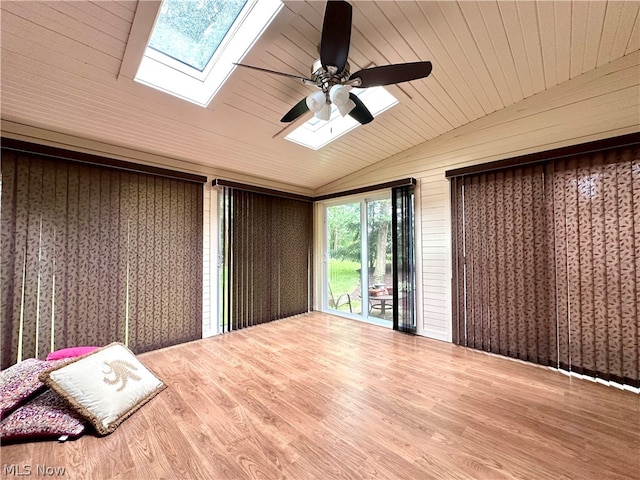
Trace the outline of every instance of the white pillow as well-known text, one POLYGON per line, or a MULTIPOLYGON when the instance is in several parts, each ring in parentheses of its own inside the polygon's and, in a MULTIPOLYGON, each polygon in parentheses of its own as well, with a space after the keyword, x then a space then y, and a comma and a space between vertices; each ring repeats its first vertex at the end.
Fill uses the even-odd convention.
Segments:
POLYGON ((113 343, 107 346, 69 363, 41 374, 40 379, 48 386, 64 397, 76 411, 90 422, 99 434, 105 435, 113 432, 119 424, 154 396, 167 386, 161 381, 138 360, 132 352, 121 343, 113 343))

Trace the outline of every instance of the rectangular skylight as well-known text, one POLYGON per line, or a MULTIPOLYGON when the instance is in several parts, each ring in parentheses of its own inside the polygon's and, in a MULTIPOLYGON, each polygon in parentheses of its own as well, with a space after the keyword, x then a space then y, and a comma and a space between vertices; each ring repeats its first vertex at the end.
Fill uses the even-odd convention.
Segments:
POLYGON ((233 63, 242 59, 284 5, 278 0, 163 0, 149 41, 136 75, 135 80, 202 106, 207 106, 234 68, 233 63))
MULTIPOLYGON (((325 122, 314 117, 287 135, 285 139, 301 145, 310 149, 317 150, 357 127, 361 124, 350 116, 341 117, 336 107, 332 105, 331 116, 329 120, 325 122)), ((366 89, 361 89, 353 88, 351 92, 358 96, 373 115, 375 117, 386 110, 397 104, 398 100, 383 87, 371 87, 366 89)))
POLYGON ((196 2, 180 0, 163 0, 158 17, 148 46, 153 49, 200 71, 204 70, 222 41, 229 31, 247 2, 246 0, 207 0, 196 2))

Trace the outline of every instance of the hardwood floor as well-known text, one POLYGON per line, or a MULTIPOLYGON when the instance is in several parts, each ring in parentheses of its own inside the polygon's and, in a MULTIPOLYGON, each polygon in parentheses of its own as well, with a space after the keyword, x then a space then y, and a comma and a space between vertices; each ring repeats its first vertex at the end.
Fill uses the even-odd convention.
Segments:
POLYGON ((141 360, 165 381, 169 387, 125 422, 111 435, 100 438, 88 434, 75 441, 28 443, 1 447, 3 465, 42 465, 65 468, 65 479, 331 479, 335 478, 416 479, 638 479, 640 468, 640 395, 565 376, 557 372, 420 337, 409 336, 375 326, 319 313, 315 313, 140 355, 141 360))

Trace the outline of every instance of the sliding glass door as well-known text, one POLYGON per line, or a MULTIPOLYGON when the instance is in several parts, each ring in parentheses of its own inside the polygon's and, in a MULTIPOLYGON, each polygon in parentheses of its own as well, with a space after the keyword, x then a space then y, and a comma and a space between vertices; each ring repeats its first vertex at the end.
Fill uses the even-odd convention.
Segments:
POLYGON ((325 270, 326 309, 362 315, 363 309, 361 294, 362 290, 361 272, 362 268, 362 236, 361 232, 362 210, 361 202, 328 206, 325 211, 327 248, 325 270))
POLYGON ((343 203, 327 205, 325 209, 326 242, 325 263, 325 308, 330 311, 335 311, 391 326, 392 314, 392 286, 391 201, 389 194, 343 203))

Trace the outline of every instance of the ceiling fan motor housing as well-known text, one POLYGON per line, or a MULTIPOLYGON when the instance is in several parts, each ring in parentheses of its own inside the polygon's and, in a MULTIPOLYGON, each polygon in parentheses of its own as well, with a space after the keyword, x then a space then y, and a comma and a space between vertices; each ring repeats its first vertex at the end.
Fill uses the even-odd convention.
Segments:
POLYGON ((313 63, 311 70, 311 78, 320 89, 328 96, 330 89, 335 85, 343 85, 348 80, 350 73, 350 67, 348 61, 345 65, 345 67, 341 72, 337 72, 335 67, 331 68, 331 65, 326 71, 322 66, 321 60, 319 59, 313 63))

